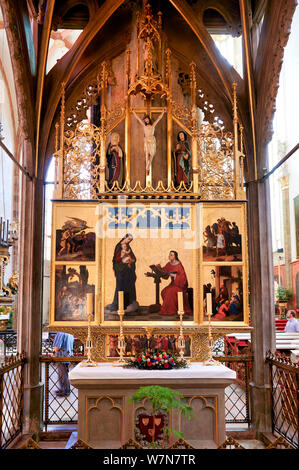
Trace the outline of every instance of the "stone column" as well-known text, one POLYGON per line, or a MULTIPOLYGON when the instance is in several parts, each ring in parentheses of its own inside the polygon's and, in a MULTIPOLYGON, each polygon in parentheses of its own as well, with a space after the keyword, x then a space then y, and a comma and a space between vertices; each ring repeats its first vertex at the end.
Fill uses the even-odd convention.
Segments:
POLYGON ((282 205, 283 227, 283 241, 284 247, 285 267, 285 271, 286 287, 291 290, 293 289, 292 282, 292 276, 291 263, 292 259, 291 252, 291 239, 290 216, 289 193, 289 175, 283 175, 279 180, 281 185, 282 197, 282 205))
MULTIPOLYGON (((41 314, 42 246, 43 192, 43 182, 35 179, 31 180, 23 175, 22 180, 22 198, 20 232, 20 277, 18 331, 18 351, 25 351, 27 358, 24 374, 24 410, 23 433, 40 431, 41 421, 42 387, 40 380, 40 366, 39 359, 41 339, 41 314)), ((31 152, 31 145, 25 143, 25 153, 31 152)))
POLYGON ((271 231, 269 181, 259 182, 248 182, 248 247, 249 253, 250 287, 251 324, 253 328, 252 335, 252 347, 254 356, 253 371, 253 379, 250 385, 251 393, 251 412, 253 425, 257 432, 271 432, 271 389, 269 367, 265 360, 266 355, 268 350, 275 351, 275 326, 273 289, 274 291, 271 231))

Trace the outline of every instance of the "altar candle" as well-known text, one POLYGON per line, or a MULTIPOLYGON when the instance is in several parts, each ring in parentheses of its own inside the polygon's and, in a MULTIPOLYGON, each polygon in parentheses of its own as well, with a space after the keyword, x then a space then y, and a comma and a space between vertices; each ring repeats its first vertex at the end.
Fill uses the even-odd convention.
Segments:
POLYGON ((211 293, 207 293, 206 295, 207 305, 207 313, 208 315, 212 315, 212 295, 211 293))
POLYGON ((124 293, 123 291, 119 291, 118 295, 119 294, 118 298, 119 308, 117 308, 121 311, 125 310, 124 309, 124 293))
POLYGON ((93 295, 92 293, 88 293, 86 294, 87 300, 87 313, 88 315, 93 313, 93 295))
POLYGON ((183 301, 183 292, 178 292, 178 311, 180 312, 184 312, 183 301))

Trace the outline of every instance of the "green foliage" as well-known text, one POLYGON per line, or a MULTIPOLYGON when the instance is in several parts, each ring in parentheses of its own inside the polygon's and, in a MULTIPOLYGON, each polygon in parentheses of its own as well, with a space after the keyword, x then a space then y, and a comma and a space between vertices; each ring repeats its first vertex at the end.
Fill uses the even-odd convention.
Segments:
MULTIPOLYGON (((9 313, 9 319, 7 321, 7 328, 12 328, 13 316, 13 311, 11 308, 11 311, 9 313)), ((7 311, 5 307, 0 307, 0 315, 6 314, 7 311)))
POLYGON ((293 292, 288 289, 283 287, 284 286, 279 286, 277 290, 277 300, 280 301, 286 302, 291 298, 293 294, 291 293, 293 292))
POLYGON ((193 416, 193 409, 181 401, 182 395, 178 392, 167 387, 155 386, 148 386, 140 387, 138 391, 131 397, 129 398, 129 402, 140 402, 146 398, 151 401, 152 409, 154 414, 159 410, 164 410, 169 413, 171 410, 176 409, 189 419, 193 416))
MULTIPOLYGON (((165 411, 168 413, 175 409, 189 420, 194 416, 193 408, 180 400, 184 396, 178 392, 167 387, 154 385, 152 386, 146 386, 140 387, 136 393, 128 399, 129 403, 136 403, 141 402, 145 399, 151 401, 152 409, 152 414, 155 415, 157 411, 165 411)), ((184 434, 172 428, 164 427, 167 437, 174 435, 181 438, 184 438, 184 434)), ((150 446, 158 449, 158 444, 153 441, 150 446)))

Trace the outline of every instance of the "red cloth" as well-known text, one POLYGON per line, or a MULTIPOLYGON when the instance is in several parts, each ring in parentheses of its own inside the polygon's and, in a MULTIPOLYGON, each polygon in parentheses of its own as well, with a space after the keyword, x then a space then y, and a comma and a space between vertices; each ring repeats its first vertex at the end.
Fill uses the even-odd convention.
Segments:
POLYGON ((161 346, 163 350, 168 351, 169 347, 168 337, 167 339, 167 337, 163 337, 161 341, 161 346))
POLYGON ((226 306, 224 302, 220 307, 219 306, 218 313, 212 318, 214 319, 218 319, 218 320, 222 319, 226 317, 229 310, 229 306, 226 306))
POLYGON ((171 278, 171 283, 166 287, 162 290, 161 294, 163 301, 163 303, 159 313, 162 315, 172 315, 177 314, 178 310, 178 292, 183 292, 183 298, 184 310, 185 314, 190 315, 192 314, 188 299, 187 292, 188 283, 185 271, 181 263, 175 265, 168 262, 162 269, 163 273, 167 273, 171 272, 176 273, 175 279, 171 278))

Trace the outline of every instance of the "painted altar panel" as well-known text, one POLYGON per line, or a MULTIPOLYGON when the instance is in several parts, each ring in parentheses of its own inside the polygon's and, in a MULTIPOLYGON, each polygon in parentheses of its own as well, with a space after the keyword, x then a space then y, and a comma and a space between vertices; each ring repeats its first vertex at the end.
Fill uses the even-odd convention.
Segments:
POLYGON ((184 318, 186 322, 198 321, 198 307, 197 303, 199 282, 198 277, 199 249, 196 243, 196 222, 195 211, 200 209, 191 204, 141 203, 121 204, 104 204, 100 206, 102 220, 101 233, 106 233, 102 239, 101 288, 101 321, 106 325, 113 325, 115 321, 120 321, 117 313, 118 305, 118 292, 124 290, 125 311, 124 323, 149 326, 175 324, 179 321, 177 293, 182 290, 185 314, 184 318))
POLYGON ((202 203, 202 230, 200 234, 200 244, 202 248, 200 255, 200 324, 207 324, 208 320, 206 303, 206 293, 212 293, 212 311, 211 322, 218 326, 245 326, 249 324, 248 298, 248 272, 246 203, 240 202, 232 202, 220 203, 202 203))
POLYGON ((95 266, 60 264, 55 266, 55 270, 54 293, 55 297, 54 310, 54 322, 88 322, 87 303, 87 294, 92 294, 92 299, 93 311, 91 312, 93 316, 92 321, 95 319, 95 306, 97 279, 97 275, 95 266))
POLYGON ((183 292, 184 325, 207 325, 206 304, 206 292, 212 292, 214 313, 211 320, 216 326, 248 326, 248 277, 246 223, 246 202, 180 202, 150 201, 138 202, 122 197, 107 202, 59 201, 53 203, 50 325, 55 326, 78 326, 87 324, 86 293, 93 293, 93 323, 108 329, 119 326, 118 305, 118 292, 123 290, 125 307, 124 326, 136 328, 136 333, 142 328, 179 327, 178 304, 178 292, 183 292), (229 302, 229 314, 225 305, 217 317, 223 300, 229 302), (226 297, 222 298, 222 283, 225 287, 226 297))
POLYGON ((51 275, 50 318, 50 323, 57 326, 74 325, 80 326, 88 324, 87 305, 87 294, 92 294, 92 324, 98 324, 98 306, 99 282, 98 269, 99 241, 95 231, 97 219, 96 210, 97 204, 86 202, 53 202, 52 219, 51 275))
POLYGON ((64 261, 71 262, 96 262, 96 238, 95 229, 97 217, 95 209, 97 204, 85 203, 74 203, 70 204, 56 203, 53 215, 53 220, 54 224, 52 241, 53 239, 52 255, 56 262, 64 261))
POLYGON ((210 204, 204 206, 203 215, 203 262, 242 262, 242 237, 244 234, 243 210, 240 210, 240 206, 232 206, 224 205, 210 204))
MULTIPOLYGON (((140 334, 129 334, 125 335, 125 356, 130 357, 142 351, 147 348, 164 350, 179 354, 178 340, 179 334, 158 334, 156 335, 152 334, 147 336, 145 332, 140 334)), ((105 356, 110 359, 119 357, 118 342, 118 335, 107 334, 105 337, 105 356)), ((185 343, 184 355, 187 359, 191 357, 192 345, 192 335, 187 334, 184 335, 185 343)))

